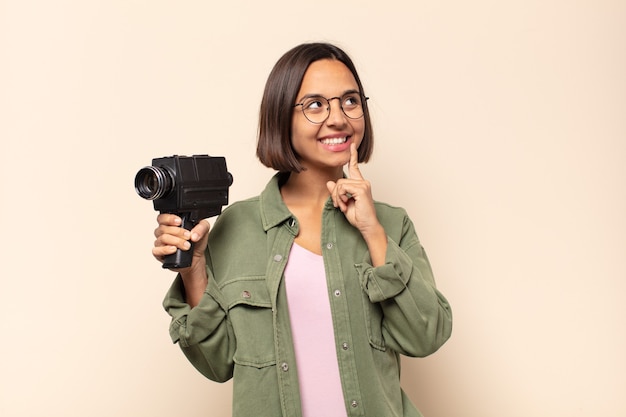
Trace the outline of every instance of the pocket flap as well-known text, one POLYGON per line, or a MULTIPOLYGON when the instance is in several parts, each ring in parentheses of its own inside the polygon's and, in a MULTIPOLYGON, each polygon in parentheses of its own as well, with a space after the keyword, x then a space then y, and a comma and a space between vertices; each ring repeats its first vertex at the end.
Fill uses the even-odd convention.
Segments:
POLYGON ((257 277, 243 277, 228 281, 222 285, 221 290, 227 302, 227 308, 229 309, 241 304, 258 307, 264 307, 269 308, 272 306, 268 288, 267 289, 265 277, 261 276, 257 277))

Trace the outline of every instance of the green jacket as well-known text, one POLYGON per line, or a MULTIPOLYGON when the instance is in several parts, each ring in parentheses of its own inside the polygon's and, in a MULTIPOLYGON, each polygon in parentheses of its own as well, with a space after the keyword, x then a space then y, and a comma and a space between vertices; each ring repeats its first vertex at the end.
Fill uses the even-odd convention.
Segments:
MULTIPOLYGON (((298 223, 280 198, 278 173, 258 197, 235 203, 225 209, 211 230, 207 260, 208 286, 200 304, 192 309, 184 300, 184 290, 178 276, 164 300, 164 307, 172 317, 170 332, 173 342, 178 342, 188 359, 207 378, 220 382, 233 378, 233 417, 301 417, 297 374, 283 276, 290 249, 298 230, 298 223)), ((333 207, 330 198, 323 211, 322 250, 328 284, 342 386, 348 416, 387 417, 421 416, 400 387, 400 354, 416 357, 429 355, 441 347, 451 334, 452 316, 448 302, 436 289, 429 262, 416 234, 412 223, 403 209, 376 202, 377 215, 388 235, 389 241, 385 265, 372 268, 366 245, 359 232, 347 222, 342 212, 333 207)))

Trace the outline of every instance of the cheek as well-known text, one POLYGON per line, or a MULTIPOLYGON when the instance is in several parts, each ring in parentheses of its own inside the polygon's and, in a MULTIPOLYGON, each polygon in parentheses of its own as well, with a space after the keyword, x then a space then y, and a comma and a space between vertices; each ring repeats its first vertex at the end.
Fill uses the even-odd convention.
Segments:
POLYGON ((297 148, 297 144, 302 134, 295 113, 292 121, 290 133, 290 142, 293 149, 296 150, 297 148))
POLYGON ((293 121, 291 129, 291 140, 292 144, 299 141, 304 141, 314 139, 316 138, 319 132, 320 127, 307 122, 308 123, 303 123, 300 121, 293 121))
POLYGON ((306 128, 293 124, 291 130, 291 134, 290 141, 292 148, 298 157, 302 152, 307 142, 310 142, 312 135, 308 132, 306 128))
POLYGON ((362 122, 361 123, 354 125, 353 124, 353 128, 355 133, 355 143, 357 144, 357 148, 362 142, 364 137, 365 129, 365 124, 366 123, 362 122))

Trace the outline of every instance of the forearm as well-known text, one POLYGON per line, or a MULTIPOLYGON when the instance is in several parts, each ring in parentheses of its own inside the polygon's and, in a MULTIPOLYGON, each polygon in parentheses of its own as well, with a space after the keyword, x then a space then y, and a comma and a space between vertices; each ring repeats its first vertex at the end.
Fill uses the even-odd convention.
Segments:
POLYGON ((196 264, 197 266, 190 267, 189 270, 180 273, 182 279, 185 292, 185 301, 193 308, 198 304, 203 296, 208 284, 208 280, 205 264, 196 264))
POLYGON ((379 223, 378 227, 373 228, 373 230, 366 233, 361 233, 366 242, 372 263, 374 267, 385 265, 386 259, 387 247, 388 243, 387 239, 387 235, 383 227, 379 223))

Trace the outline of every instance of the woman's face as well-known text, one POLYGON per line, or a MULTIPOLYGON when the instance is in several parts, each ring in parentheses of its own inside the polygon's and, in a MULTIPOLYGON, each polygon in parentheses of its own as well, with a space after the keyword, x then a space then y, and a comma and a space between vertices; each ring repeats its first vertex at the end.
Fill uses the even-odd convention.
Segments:
MULTIPOLYGON (((354 142, 358 148, 363 138, 365 127, 364 117, 353 119, 346 116, 341 108, 339 99, 333 99, 329 101, 330 107, 330 113, 325 121, 320 124, 314 124, 307 119, 302 110, 302 105, 295 108, 293 113, 291 143, 302 165, 307 169, 325 169, 343 167, 350 160, 350 145, 354 142)), ((297 98, 297 103, 301 103, 309 96, 319 96, 329 99, 342 96, 351 93, 361 94, 355 79, 351 72, 344 64, 337 60, 323 59, 312 63, 305 73, 297 98)))

